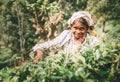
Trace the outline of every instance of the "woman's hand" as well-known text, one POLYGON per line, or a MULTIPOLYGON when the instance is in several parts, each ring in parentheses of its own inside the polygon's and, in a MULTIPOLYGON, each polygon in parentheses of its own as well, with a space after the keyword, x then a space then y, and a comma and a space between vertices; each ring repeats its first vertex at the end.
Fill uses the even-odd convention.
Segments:
POLYGON ((36 54, 34 58, 34 61, 35 63, 39 61, 39 60, 42 61, 43 59, 43 54, 42 50, 36 50, 36 54))

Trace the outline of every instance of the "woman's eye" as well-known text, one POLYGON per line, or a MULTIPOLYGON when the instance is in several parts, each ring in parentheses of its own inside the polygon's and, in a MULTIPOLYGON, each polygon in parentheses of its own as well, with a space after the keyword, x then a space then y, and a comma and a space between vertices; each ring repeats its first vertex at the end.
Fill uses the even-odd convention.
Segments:
POLYGON ((79 28, 79 30, 86 30, 84 29, 86 28, 83 27, 79 28))
POLYGON ((74 29, 77 29, 77 27, 74 27, 74 29))
POLYGON ((84 30, 84 28, 80 28, 79 30, 84 30))

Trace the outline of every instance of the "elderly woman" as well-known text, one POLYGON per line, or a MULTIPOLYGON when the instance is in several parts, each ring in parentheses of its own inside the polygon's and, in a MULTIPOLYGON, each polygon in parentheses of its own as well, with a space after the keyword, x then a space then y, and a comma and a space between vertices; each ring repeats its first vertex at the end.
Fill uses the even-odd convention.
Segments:
MULTIPOLYGON (((44 53, 43 55, 44 50, 46 50, 50 49, 50 50, 54 49, 59 50, 67 54, 69 53, 73 54, 77 53, 76 54, 79 52, 84 52, 88 50, 88 49, 92 49, 96 47, 98 44, 99 46, 99 40, 95 37, 88 33, 88 31, 90 28, 91 30, 93 26, 94 28, 94 24, 93 19, 92 19, 90 14, 84 11, 80 11, 73 13, 73 14, 69 20, 68 19, 69 30, 65 30, 58 36, 54 39, 50 41, 39 44, 36 44, 33 48, 33 49, 36 53, 36 56, 34 58, 34 62, 37 62, 39 60, 43 60, 43 57, 44 53)), ((98 55, 97 53, 96 56, 98 55)))

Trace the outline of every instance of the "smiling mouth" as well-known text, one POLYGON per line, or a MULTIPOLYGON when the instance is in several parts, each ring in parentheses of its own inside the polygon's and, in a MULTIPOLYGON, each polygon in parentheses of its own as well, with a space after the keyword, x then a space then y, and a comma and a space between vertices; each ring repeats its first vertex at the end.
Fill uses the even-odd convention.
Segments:
POLYGON ((81 38, 86 37, 86 34, 81 33, 79 34, 74 34, 74 36, 76 39, 80 39, 81 38))
POLYGON ((82 38, 83 36, 83 34, 75 34, 75 37, 78 38, 82 38))

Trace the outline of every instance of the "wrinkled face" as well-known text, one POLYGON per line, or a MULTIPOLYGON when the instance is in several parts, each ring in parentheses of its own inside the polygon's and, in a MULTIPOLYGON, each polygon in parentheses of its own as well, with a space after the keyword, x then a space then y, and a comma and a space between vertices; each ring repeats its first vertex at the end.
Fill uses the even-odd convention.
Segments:
POLYGON ((71 29, 71 30, 73 34, 75 39, 79 39, 85 37, 87 33, 87 26, 82 23, 79 21, 75 21, 72 26, 71 29))

